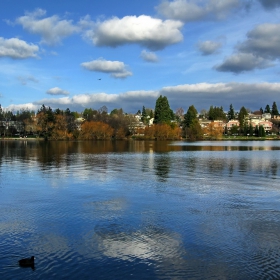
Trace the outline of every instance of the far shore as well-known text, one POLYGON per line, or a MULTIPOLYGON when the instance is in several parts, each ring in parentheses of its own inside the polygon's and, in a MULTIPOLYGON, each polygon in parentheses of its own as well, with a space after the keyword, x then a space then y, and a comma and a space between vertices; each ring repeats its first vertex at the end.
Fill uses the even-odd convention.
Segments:
MULTIPOLYGON (((236 136, 229 136, 218 139, 209 139, 205 138, 197 141, 263 141, 267 140, 276 141, 280 140, 280 136, 268 137, 270 136, 264 137, 256 137, 236 136)), ((43 137, 38 137, 34 138, 30 137, 24 138, 23 136, 22 138, 18 137, 2 137, 1 136, 0 141, 48 141, 70 141, 68 142, 75 141, 106 141, 101 139, 99 140, 91 140, 65 139, 58 140, 52 139, 46 139, 43 137)), ((139 141, 189 141, 191 140, 185 139, 171 139, 161 140, 151 139, 147 139, 140 137, 131 137, 133 138, 124 139, 120 139, 120 141, 132 140, 139 141)))

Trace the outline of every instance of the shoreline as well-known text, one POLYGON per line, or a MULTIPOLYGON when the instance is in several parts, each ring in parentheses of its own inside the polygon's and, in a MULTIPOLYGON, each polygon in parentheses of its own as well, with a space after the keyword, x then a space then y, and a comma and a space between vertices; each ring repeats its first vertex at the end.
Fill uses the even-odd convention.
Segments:
POLYGON ((23 141, 38 141, 45 140, 45 139, 41 137, 39 138, 0 138, 0 141, 18 141, 16 140, 23 141))
MULTIPOLYGON (((107 140, 109 139, 89 140, 70 139, 68 140, 55 140, 51 139, 45 140, 45 138, 44 137, 32 138, 17 138, 14 137, 10 138, 0 138, 0 141, 65 141, 69 142, 74 141, 116 141, 115 139, 107 140)), ((196 141, 279 141, 280 137, 257 138, 241 138, 233 138, 210 139, 206 139, 198 140, 196 141)), ((139 141, 160 141, 158 142, 165 141, 178 141, 197 142, 195 141, 191 141, 187 139, 182 139, 178 140, 172 139, 161 140, 151 139, 143 139, 132 138, 128 139, 117 139, 120 141, 132 141, 130 140, 139 141)))

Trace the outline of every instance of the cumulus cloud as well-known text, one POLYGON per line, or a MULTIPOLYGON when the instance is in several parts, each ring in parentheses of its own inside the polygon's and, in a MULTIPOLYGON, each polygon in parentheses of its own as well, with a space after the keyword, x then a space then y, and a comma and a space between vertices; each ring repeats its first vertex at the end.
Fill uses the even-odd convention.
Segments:
POLYGON ((269 10, 272 9, 280 7, 280 1, 278 0, 259 0, 259 1, 262 5, 265 8, 269 10))
POLYGON ((237 52, 224 60, 224 62, 214 67, 216 70, 228 72, 239 73, 256 69, 262 69, 274 66, 273 62, 280 57, 280 24, 271 24, 266 23, 257 26, 252 30, 247 33, 247 39, 243 42, 237 45, 236 48, 237 52))
POLYGON ((271 103, 275 100, 277 100, 280 93, 280 83, 239 83, 234 82, 230 83, 218 83, 212 84, 208 83, 190 84, 181 85, 169 87, 165 87, 160 90, 160 94, 167 96, 170 104, 174 108, 182 107, 182 104, 194 104, 198 110, 208 108, 212 105, 219 106, 226 108, 232 103, 237 108, 243 106, 254 109, 256 109, 270 101, 271 103))
POLYGON ((141 53, 141 55, 140 55, 142 59, 148 62, 158 62, 158 58, 156 54, 153 52, 149 52, 145 50, 144 49, 141 53))
POLYGON ((163 15, 167 18, 174 19, 186 22, 197 21, 205 19, 210 19, 217 20, 223 19, 227 16, 229 12, 238 7, 241 6, 240 0, 225 0, 221 1, 213 0, 209 0, 205 1, 201 0, 174 0, 170 2, 165 0, 156 8, 159 13, 163 15))
POLYGON ((221 42, 211 41, 206 41, 202 42, 199 42, 197 45, 198 50, 203 54, 201 55, 210 55, 215 53, 222 47, 222 43, 221 42))
MULTIPOLYGON (((85 35, 97 46, 104 46, 115 47, 126 44, 139 44, 151 50, 158 50, 163 49, 169 45, 175 44, 180 42, 183 40, 183 36, 180 30, 183 25, 183 22, 172 20, 163 20, 150 17, 151 16, 142 15, 138 17, 134 16, 128 16, 121 18, 114 17, 110 19, 95 24, 95 29, 86 32, 85 35)), ((83 25, 86 25, 84 21, 83 25)))
POLYGON ((90 107, 98 109, 104 105, 112 109, 117 107, 122 108, 130 110, 128 104, 130 104, 133 112, 135 108, 139 108, 135 112, 143 106, 143 100, 150 100, 153 104, 158 96, 158 91, 128 91, 128 92, 117 94, 98 93, 86 94, 82 94, 76 95, 72 97, 66 97, 49 99, 45 99, 34 102, 35 105, 45 104, 52 107, 59 108, 74 108, 78 110, 90 107))
POLYGON ((69 36, 75 32, 79 30, 77 27, 73 25, 71 20, 62 20, 56 15, 49 17, 41 18, 46 15, 46 11, 41 9, 37 9, 33 12, 29 13, 28 11, 25 15, 20 17, 16 19, 16 23, 22 25, 24 29, 30 32, 30 33, 40 35, 42 38, 41 43, 51 45, 55 45, 61 42, 62 39, 69 36))
POLYGON ((232 72, 237 74, 242 72, 251 71, 255 69, 262 69, 267 68, 273 66, 273 65, 270 60, 265 59, 261 57, 256 56, 250 53, 237 53, 225 59, 224 62, 214 67, 217 71, 226 72, 232 72))
POLYGON ((187 107, 192 104, 199 110, 207 108, 211 105, 216 106, 222 106, 227 109, 231 103, 237 108, 244 106, 255 110, 263 106, 269 102, 271 103, 279 98, 280 90, 280 83, 200 83, 198 84, 187 84, 165 87, 157 91, 130 91, 118 94, 96 93, 81 94, 70 97, 68 96, 64 97, 39 100, 28 104, 10 105, 5 109, 16 111, 22 108, 28 108, 31 110, 38 110, 44 104, 53 108, 58 108, 63 109, 70 108, 71 111, 76 111, 80 112, 87 108, 93 108, 97 109, 105 105, 109 111, 115 108, 121 108, 128 113, 134 113, 141 109, 143 105, 147 108, 154 108, 157 99, 160 95, 167 96, 170 105, 173 110, 183 106, 187 107))
POLYGON ((4 39, 3 37, 0 37, 0 57, 9 57, 13 59, 25 59, 31 57, 37 57, 37 52, 39 51, 39 47, 33 44, 29 44, 24 41, 17 38, 4 39))
POLYGON ((27 110, 34 111, 36 111, 41 107, 42 103, 40 106, 36 104, 31 102, 32 103, 18 104, 10 104, 9 106, 5 107, 6 110, 15 112, 20 110, 24 108, 27 110))
POLYGON ((55 88, 52 88, 48 90, 47 91, 46 93, 50 95, 69 95, 69 92, 58 87, 53 87, 55 88))
POLYGON ((254 54, 265 58, 274 59, 280 58, 280 24, 265 23, 257 26, 247 34, 247 40, 238 46, 238 49, 243 52, 253 53, 254 54))
POLYGON ((127 67, 123 62, 119 61, 114 61, 106 60, 102 58, 99 59, 87 62, 81 63, 81 66, 86 69, 90 71, 100 72, 107 73, 111 74, 112 77, 117 78, 125 78, 129 76, 133 76, 131 72, 127 70, 127 67))

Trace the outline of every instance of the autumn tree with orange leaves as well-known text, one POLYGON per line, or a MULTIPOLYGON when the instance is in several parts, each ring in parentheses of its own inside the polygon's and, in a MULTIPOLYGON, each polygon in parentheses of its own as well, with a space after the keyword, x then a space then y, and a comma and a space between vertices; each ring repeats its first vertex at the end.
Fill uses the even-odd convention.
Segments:
POLYGON ((81 126, 81 129, 79 138, 86 140, 100 140, 111 139, 114 133, 114 129, 107 124, 102 122, 89 121, 85 121, 81 126))
POLYGON ((64 140, 73 138, 73 134, 68 132, 68 127, 67 116, 58 114, 59 115, 55 115, 55 120, 52 132, 51 138, 53 139, 60 140, 64 140))
POLYGON ((175 126, 173 127, 167 124, 154 124, 153 126, 147 127, 144 129, 139 129, 138 132, 140 135, 144 134, 144 138, 149 139, 166 140, 170 140, 181 139, 181 129, 177 126, 175 126))
POLYGON ((223 127, 219 126, 216 125, 215 122, 211 122, 208 127, 204 128, 204 133, 208 136, 206 137, 212 140, 221 139, 223 134, 223 127))

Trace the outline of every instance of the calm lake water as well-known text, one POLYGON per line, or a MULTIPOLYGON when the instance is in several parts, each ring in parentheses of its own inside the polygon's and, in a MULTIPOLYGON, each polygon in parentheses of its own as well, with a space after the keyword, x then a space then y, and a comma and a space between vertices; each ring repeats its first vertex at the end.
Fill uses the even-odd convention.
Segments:
POLYGON ((51 142, 18 140, 14 141, 0 141, 0 279, 239 279, 280 279, 280 141, 228 142, 147 142, 138 141, 102 142, 51 142), (17 260, 35 255, 35 269, 18 267, 17 260))

